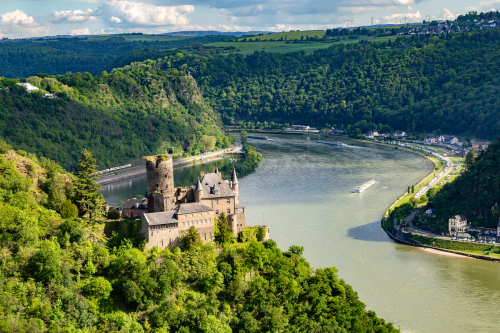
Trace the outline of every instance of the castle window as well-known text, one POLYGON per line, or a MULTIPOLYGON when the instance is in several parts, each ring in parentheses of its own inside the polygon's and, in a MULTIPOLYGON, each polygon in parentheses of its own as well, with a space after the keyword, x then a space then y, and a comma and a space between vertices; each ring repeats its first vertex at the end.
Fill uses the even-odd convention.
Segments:
POLYGON ((205 220, 204 218, 204 224, 208 223, 207 222, 206 218, 205 220))
POLYGON ((230 203, 230 199, 227 199, 227 203, 229 204, 230 203))
POLYGON ((219 213, 219 211, 217 210, 215 212, 217 216, 219 213))
POLYGON ((190 217, 193 217, 193 214, 190 214, 190 217))
POLYGON ((208 221, 209 225, 211 223, 211 219, 209 217, 208 221))
POLYGON ((199 213, 199 216, 202 216, 202 213, 199 213))
POLYGON ((205 215, 208 215, 210 213, 206 212, 205 215))
POLYGON ((182 224, 183 228, 185 225, 185 223, 183 221, 182 224))
POLYGON ((215 200, 215 204, 218 204, 218 200, 215 200))
POLYGON ((229 215, 231 210, 229 208, 228 210, 227 208, 227 212, 229 215))
POLYGON ((184 215, 184 218, 187 218, 187 215, 184 215))
POLYGON ((198 220, 197 221, 196 219, 195 224, 198 225, 198 220))

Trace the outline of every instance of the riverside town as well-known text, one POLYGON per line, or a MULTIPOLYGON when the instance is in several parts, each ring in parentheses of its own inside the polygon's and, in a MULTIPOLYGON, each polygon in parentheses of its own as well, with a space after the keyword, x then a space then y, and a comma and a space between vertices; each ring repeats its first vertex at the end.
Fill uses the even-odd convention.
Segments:
POLYGON ((90 1, 3 1, 0 7, 0 332, 28 333, 307 333, 462 333, 499 331, 500 261, 500 1, 414 1, 314 2, 310 0, 253 2, 109 0, 90 1))

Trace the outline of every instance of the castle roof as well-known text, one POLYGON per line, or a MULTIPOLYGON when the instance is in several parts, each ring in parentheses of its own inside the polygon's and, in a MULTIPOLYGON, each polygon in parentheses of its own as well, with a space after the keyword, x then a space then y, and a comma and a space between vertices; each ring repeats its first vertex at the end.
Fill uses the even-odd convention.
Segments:
POLYGON ((178 215, 194 213, 211 211, 215 210, 209 206, 203 203, 199 202, 193 202, 189 203, 183 203, 179 204, 176 210, 176 212, 178 215))
POLYGON ((232 197, 236 196, 233 190, 228 184, 228 183, 223 180, 218 173, 213 173, 209 174, 205 174, 201 181, 201 185, 203 190, 203 199, 209 198, 232 197))
POLYGON ((215 169, 214 173, 219 174, 219 172, 218 167, 216 162, 215 169))
POLYGON ((201 183, 199 177, 197 183, 197 184, 195 188, 195 191, 203 191, 201 183))
POLYGON ((166 212, 144 213, 143 215, 149 225, 156 225, 174 223, 178 223, 178 220, 176 216, 174 211, 166 211, 166 212))
POLYGON ((233 184, 238 184, 238 181, 235 169, 233 166, 233 171, 231 176, 231 180, 233 184))

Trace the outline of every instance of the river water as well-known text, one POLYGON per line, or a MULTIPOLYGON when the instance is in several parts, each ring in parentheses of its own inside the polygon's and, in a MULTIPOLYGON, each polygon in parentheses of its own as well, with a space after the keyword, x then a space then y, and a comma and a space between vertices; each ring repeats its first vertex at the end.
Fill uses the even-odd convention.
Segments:
MULTIPOLYGON (((416 183, 432 170, 433 164, 416 154, 392 148, 344 140, 350 146, 340 147, 319 144, 305 136, 286 136, 270 135, 270 141, 248 139, 264 156, 264 160, 255 172, 240 180, 240 204, 246 207, 247 225, 265 224, 270 226, 271 236, 284 251, 291 245, 302 245, 305 249, 304 255, 314 268, 336 266, 339 276, 351 284, 367 307, 405 332, 498 332, 500 322, 497 315, 500 302, 500 265, 485 261, 432 253, 393 242, 380 227, 380 221, 386 208, 411 185, 416 183), (364 193, 354 194, 349 191, 374 177, 378 182, 364 193)), ((145 176, 119 184, 106 186, 102 190, 109 205, 146 191, 145 176)), ((214 164, 182 169, 191 178, 203 168, 213 173, 214 164)), ((177 170, 174 177, 182 177, 181 170, 177 170)))

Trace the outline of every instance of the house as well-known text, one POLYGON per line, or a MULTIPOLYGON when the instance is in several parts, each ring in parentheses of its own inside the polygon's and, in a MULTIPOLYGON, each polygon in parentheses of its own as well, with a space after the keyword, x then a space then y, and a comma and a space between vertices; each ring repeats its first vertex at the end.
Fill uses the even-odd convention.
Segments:
POLYGON ((466 216, 462 214, 461 214, 453 216, 449 220, 449 234, 452 236, 466 236, 467 231, 470 226, 470 224, 468 221, 466 216))
POLYGON ((443 135, 444 140, 443 141, 444 143, 453 144, 457 143, 459 139, 457 137, 450 135, 443 135))
POLYGON ((481 150, 486 150, 488 148, 489 142, 473 142, 472 144, 472 148, 474 149, 481 150))
POLYGON ((303 131, 301 132, 309 131, 311 129, 310 126, 302 125, 291 125, 290 127, 286 128, 286 131, 303 131))
POLYGON ((436 144, 440 143, 444 141, 444 137, 442 135, 436 134, 429 134, 424 137, 424 144, 436 144))
POLYGON ((455 143, 455 145, 462 147, 465 143, 466 141, 462 139, 458 139, 455 143))
POLYGON ((396 131, 392 134, 393 136, 394 137, 405 137, 408 135, 403 131, 396 131))
POLYGON ((372 139, 377 136, 379 136, 378 132, 376 131, 369 131, 363 136, 368 139, 372 139))
POLYGON ((148 212, 148 199, 146 198, 140 199, 134 198, 132 199, 128 199, 122 206, 122 217, 128 217, 132 218, 137 217, 142 217, 143 214, 148 212))
POLYGON ((39 88, 29 83, 17 83, 15 84, 23 87, 29 92, 35 91, 40 89, 39 88))
POLYGON ((332 128, 329 133, 331 135, 343 135, 344 133, 344 131, 342 130, 337 129, 333 128, 332 128))

